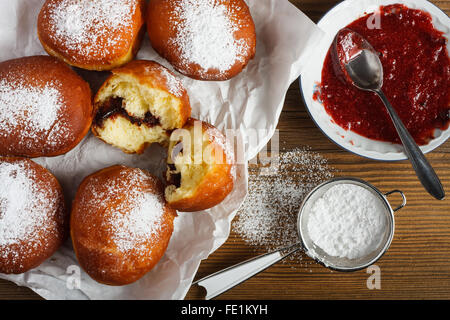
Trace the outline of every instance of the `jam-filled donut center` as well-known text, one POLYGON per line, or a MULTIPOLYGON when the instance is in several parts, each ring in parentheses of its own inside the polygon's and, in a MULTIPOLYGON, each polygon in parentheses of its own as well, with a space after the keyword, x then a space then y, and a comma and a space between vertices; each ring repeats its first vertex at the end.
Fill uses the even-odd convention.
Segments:
MULTIPOLYGON (((126 111, 129 116, 140 119, 139 123, 146 118, 151 123, 155 122, 150 115, 159 120, 160 127, 166 130, 172 130, 179 127, 185 121, 181 118, 182 101, 162 88, 146 82, 144 80, 140 81, 139 78, 131 75, 114 75, 108 82, 99 92, 96 97, 97 105, 106 106, 101 108, 97 108, 97 110, 102 109, 107 111, 112 108, 107 105, 111 105, 110 101, 112 98, 112 105, 119 111, 121 106, 126 111)), ((121 118, 129 119, 126 116, 121 118)))
POLYGON ((98 126, 103 126, 106 119, 114 118, 120 116, 124 117, 129 120, 132 124, 140 126, 144 124, 149 127, 161 125, 159 118, 154 115, 149 111, 146 112, 143 118, 137 117, 129 114, 126 108, 126 99, 121 97, 111 97, 105 101, 99 108, 95 118, 95 121, 98 126))
POLYGON ((183 145, 181 141, 177 143, 176 143, 172 150, 171 151, 169 163, 167 165, 167 171, 166 175, 167 179, 167 185, 172 185, 176 187, 177 189, 181 187, 181 178, 182 178, 180 170, 179 171, 174 163, 178 157, 183 155, 183 145))
POLYGON ((181 172, 176 172, 178 171, 175 165, 176 164, 168 164, 167 169, 167 184, 170 185, 174 185, 177 189, 181 187, 181 172))
POLYGON ((203 155, 206 153, 210 142, 207 135, 203 133, 200 138, 200 141, 196 141, 194 134, 194 127, 189 130, 190 134, 188 140, 172 141, 169 147, 169 153, 167 170, 166 175, 167 184, 166 193, 166 198, 170 201, 177 201, 186 197, 192 196, 195 192, 205 176, 214 168, 215 164, 206 162, 204 158, 198 159, 195 158, 196 152, 195 143, 202 143, 200 151, 203 155))

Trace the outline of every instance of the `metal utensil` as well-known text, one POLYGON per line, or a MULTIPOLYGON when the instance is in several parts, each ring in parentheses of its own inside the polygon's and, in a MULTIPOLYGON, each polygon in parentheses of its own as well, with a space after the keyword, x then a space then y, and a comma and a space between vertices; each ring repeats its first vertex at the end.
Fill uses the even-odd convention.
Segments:
POLYGON ((334 60, 335 69, 338 64, 341 68, 342 73, 346 80, 361 90, 374 92, 379 96, 386 107, 401 140, 406 154, 424 188, 434 197, 439 200, 445 199, 445 192, 439 178, 414 140, 406 128, 396 112, 382 91, 383 81, 383 67, 377 53, 371 45, 360 34, 348 29, 341 29, 334 39, 332 56, 334 60), (345 41, 338 40, 345 38, 345 41), (348 54, 343 54, 344 50, 348 54))
POLYGON ((317 187, 308 194, 302 204, 297 217, 297 227, 299 239, 297 243, 251 259, 220 271, 199 280, 193 283, 205 288, 207 292, 205 299, 211 299, 227 291, 294 253, 302 249, 311 257, 321 264, 331 269, 339 271, 354 271, 362 269, 376 262, 388 249, 393 238, 395 228, 394 217, 394 213, 402 208, 406 205, 406 198, 401 191, 396 190, 383 194, 376 188, 370 184, 362 180, 354 178, 336 178, 322 184, 317 187), (350 259, 333 257, 328 255, 314 245, 309 236, 307 230, 307 224, 309 211, 312 204, 319 198, 330 188, 337 184, 354 184, 363 187, 373 193, 382 202, 385 209, 386 219, 386 230, 377 249, 366 256, 356 259, 350 259), (400 193, 403 199, 403 203, 397 209, 392 209, 386 197, 394 193, 400 193))
POLYGON ((395 228, 395 222, 394 213, 403 208, 406 204, 406 198, 402 191, 398 190, 394 190, 384 194, 371 184, 361 179, 344 177, 333 179, 320 185, 307 195, 300 210, 298 218, 298 224, 299 234, 306 254, 323 265, 333 270, 346 272, 364 269, 373 264, 381 258, 388 249, 393 239, 395 228), (309 236, 307 227, 311 206, 331 188, 339 184, 353 184, 366 189, 379 199, 385 209, 386 227, 385 231, 376 250, 362 257, 355 259, 342 258, 331 256, 315 245, 309 236), (390 205, 387 197, 395 193, 400 194, 403 200, 401 205, 394 209, 390 205))

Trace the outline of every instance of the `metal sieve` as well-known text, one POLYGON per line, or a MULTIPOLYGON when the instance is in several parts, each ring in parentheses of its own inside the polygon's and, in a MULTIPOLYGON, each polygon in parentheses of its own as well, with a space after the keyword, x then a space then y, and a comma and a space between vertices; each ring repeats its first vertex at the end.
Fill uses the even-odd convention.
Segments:
POLYGON ((383 256, 390 246, 394 235, 395 225, 394 212, 403 208, 406 204, 406 198, 402 191, 398 190, 394 190, 385 194, 381 192, 375 187, 367 182, 360 179, 344 177, 333 179, 322 184, 317 187, 308 194, 304 200, 298 215, 298 219, 297 223, 298 231, 305 253, 319 263, 331 269, 339 271, 355 271, 363 269, 373 264, 383 256), (309 236, 307 225, 312 205, 332 187, 340 184, 352 184, 362 187, 372 193, 383 204, 386 221, 386 228, 377 248, 372 252, 365 256, 355 259, 341 258, 328 255, 320 248, 315 245, 309 236), (397 192, 402 196, 403 200, 402 204, 394 210, 386 197, 397 192))
POLYGON ((322 184, 317 187, 308 194, 304 200, 299 211, 297 219, 297 226, 299 238, 299 242, 266 254, 251 259, 230 267, 194 282, 195 283, 205 288, 207 292, 206 299, 211 299, 223 293, 246 280, 263 271, 267 268, 280 261, 297 251, 303 248, 306 254, 321 264, 331 269, 339 271, 355 271, 365 268, 374 263, 387 251, 393 239, 395 226, 394 217, 394 213, 402 208, 406 205, 406 198, 402 191, 396 190, 383 194, 376 188, 370 184, 360 179, 354 178, 336 178, 322 184), (386 223, 386 229, 379 245, 376 250, 364 257, 356 259, 350 259, 334 257, 328 255, 315 245, 308 236, 307 225, 311 205, 325 193, 329 189, 338 184, 353 184, 364 188, 376 196, 380 201, 385 209, 386 223), (399 193, 403 197, 403 202, 397 209, 392 209, 387 199, 388 196, 395 193, 399 193))

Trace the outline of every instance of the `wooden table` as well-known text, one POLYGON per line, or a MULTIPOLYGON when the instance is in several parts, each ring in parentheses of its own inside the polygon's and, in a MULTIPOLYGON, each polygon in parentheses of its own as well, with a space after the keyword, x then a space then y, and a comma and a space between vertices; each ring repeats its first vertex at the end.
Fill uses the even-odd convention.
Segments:
MULTIPOLYGON (((328 160, 329 164, 339 170, 337 176, 355 176, 367 180, 385 192, 400 187, 408 197, 408 206, 396 215, 396 234, 390 250, 377 264, 381 271, 381 289, 368 290, 366 283, 370 275, 364 270, 348 274, 333 272, 311 261, 307 268, 297 266, 295 261, 274 266, 221 296, 220 299, 424 299, 450 299, 450 197, 441 202, 433 200, 423 189, 408 162, 382 163, 365 159, 351 154, 338 148, 320 132, 306 113, 299 90, 298 83, 294 82, 289 90, 278 128, 280 132, 280 139, 287 150, 302 146, 309 146, 328 160)), ((197 279, 247 259, 255 255, 254 248, 250 247, 236 234, 232 232, 228 241, 205 261, 200 266, 197 279)), ((450 190, 450 140, 427 157, 441 178, 448 194, 450 190)), ((325 0, 290 0, 299 8, 315 21, 339 1, 325 0)), ((0 280, 0 299, 40 299, 31 290, 0 280)), ((203 289, 194 286, 187 295, 187 299, 198 299, 203 297, 203 289)), ((450 10, 450 0, 433 2, 449 14, 450 10)), ((310 258, 303 257, 302 266, 310 258)))

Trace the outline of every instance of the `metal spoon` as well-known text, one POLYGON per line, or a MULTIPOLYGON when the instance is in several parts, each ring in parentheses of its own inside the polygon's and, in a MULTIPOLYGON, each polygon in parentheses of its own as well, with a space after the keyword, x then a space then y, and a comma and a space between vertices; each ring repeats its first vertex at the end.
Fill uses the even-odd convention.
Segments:
POLYGON ((424 188, 434 197, 439 200, 445 199, 445 192, 441 183, 437 175, 412 137, 402 122, 397 113, 388 100, 382 91, 383 81, 383 67, 377 53, 367 40, 357 33, 349 29, 342 29, 336 36, 333 43, 332 56, 334 60, 335 70, 339 73, 349 82, 359 89, 376 93, 381 99, 386 107, 404 147, 405 152, 424 188))

